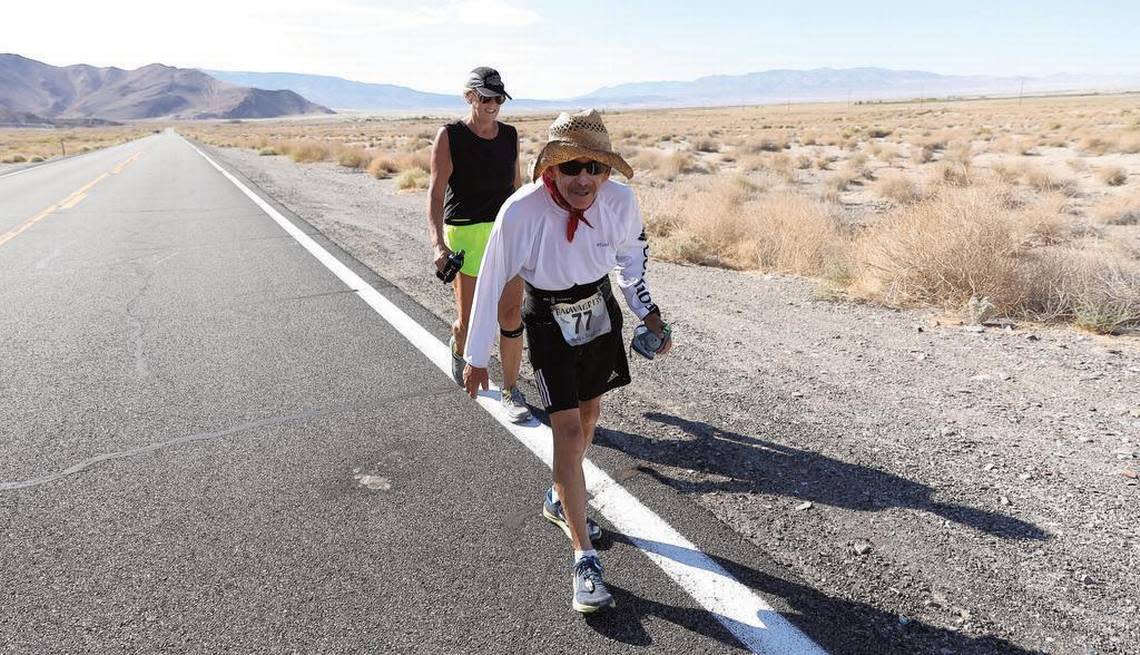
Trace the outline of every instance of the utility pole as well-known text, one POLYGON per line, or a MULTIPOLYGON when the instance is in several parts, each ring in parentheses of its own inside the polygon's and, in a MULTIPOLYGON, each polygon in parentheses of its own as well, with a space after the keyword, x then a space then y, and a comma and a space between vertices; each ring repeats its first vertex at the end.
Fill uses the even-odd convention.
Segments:
POLYGON ((1018 96, 1019 104, 1019 108, 1022 103, 1025 79, 1021 77, 1020 81, 1019 98, 1018 96))
POLYGON ((61 150, 63 158, 64 157, 66 157, 66 152, 65 143, 63 139, 61 137, 60 142, 61 150))

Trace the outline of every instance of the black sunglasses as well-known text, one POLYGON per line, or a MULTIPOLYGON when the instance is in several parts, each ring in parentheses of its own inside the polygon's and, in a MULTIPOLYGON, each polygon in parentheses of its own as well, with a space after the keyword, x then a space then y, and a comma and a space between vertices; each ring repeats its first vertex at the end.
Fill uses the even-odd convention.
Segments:
POLYGON ((489 103, 493 101, 500 105, 504 104, 506 100, 505 96, 500 95, 492 96, 484 96, 480 95, 479 98, 481 104, 485 104, 489 103))
POLYGON ((569 161, 558 164, 558 168, 564 175, 577 176, 583 169, 590 175, 599 175, 608 172, 611 167, 600 162, 592 160, 587 162, 581 162, 574 160, 569 161))

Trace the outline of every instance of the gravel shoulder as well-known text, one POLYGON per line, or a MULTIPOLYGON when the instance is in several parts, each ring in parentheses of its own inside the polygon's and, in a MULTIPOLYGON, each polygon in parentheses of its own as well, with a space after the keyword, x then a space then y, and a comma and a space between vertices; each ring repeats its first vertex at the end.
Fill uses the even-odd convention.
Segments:
MULTIPOLYGON (((677 348, 667 357, 652 363, 632 360, 635 383, 607 397, 596 443, 640 458, 644 471, 689 498, 812 585, 818 594, 870 608, 866 625, 853 626, 853 652, 1010 652, 1131 653, 1140 639, 1140 490, 1136 477, 1140 436, 1140 338, 1091 336, 1066 328, 1030 326, 974 332, 932 311, 897 311, 829 299, 811 280, 652 262, 650 276, 656 299, 675 328, 677 348)), ((218 155, 350 253, 442 318, 452 320, 451 291, 430 276, 424 193, 397 193, 391 183, 331 164, 302 165, 240 149, 212 149, 218 155)))

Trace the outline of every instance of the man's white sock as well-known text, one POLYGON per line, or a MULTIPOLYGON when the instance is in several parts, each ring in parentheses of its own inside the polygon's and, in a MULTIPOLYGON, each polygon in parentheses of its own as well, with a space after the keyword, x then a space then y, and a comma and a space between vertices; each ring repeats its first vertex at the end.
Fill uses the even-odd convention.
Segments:
POLYGON ((575 566, 582 559, 586 557, 597 557, 597 551, 594 549, 591 549, 582 551, 576 550, 574 552, 574 560, 575 566))
POLYGON ((556 487, 552 485, 551 490, 551 494, 553 502, 556 503, 560 502, 560 498, 557 491, 556 487))

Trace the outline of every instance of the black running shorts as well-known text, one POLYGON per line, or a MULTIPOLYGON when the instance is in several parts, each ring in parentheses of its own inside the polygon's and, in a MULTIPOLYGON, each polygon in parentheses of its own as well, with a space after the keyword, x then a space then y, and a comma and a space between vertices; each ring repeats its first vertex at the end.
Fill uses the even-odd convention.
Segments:
POLYGON ((522 312, 530 360, 543 406, 548 413, 578 408, 579 402, 592 399, 612 389, 629 384, 631 380, 622 333, 622 312, 611 291, 608 276, 596 282, 558 291, 539 290, 528 284, 522 312), (611 325, 610 332, 581 345, 573 346, 568 344, 551 311, 553 304, 580 301, 597 292, 603 293, 611 325))

